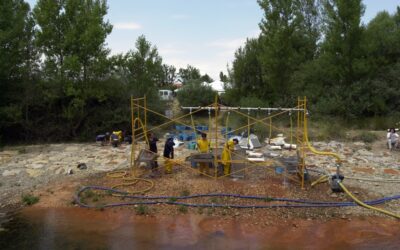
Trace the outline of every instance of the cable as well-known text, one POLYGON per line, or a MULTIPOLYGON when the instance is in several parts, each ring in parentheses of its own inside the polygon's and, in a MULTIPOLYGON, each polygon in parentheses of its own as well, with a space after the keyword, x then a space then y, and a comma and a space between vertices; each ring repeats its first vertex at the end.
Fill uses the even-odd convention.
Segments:
POLYGON ((394 183, 400 183, 400 179, 381 179, 369 178, 365 178, 359 177, 353 176, 355 177, 346 177, 346 179, 350 179, 366 181, 375 182, 394 183))
MULTIPOLYGON (((264 196, 257 196, 233 194, 216 193, 212 194, 198 194, 186 196, 133 196, 128 194, 127 192, 100 186, 87 186, 80 189, 75 196, 75 200, 78 205, 82 207, 92 208, 96 208, 99 206, 84 204, 80 199, 80 194, 87 190, 92 189, 112 192, 121 195, 125 198, 132 199, 146 200, 148 201, 133 202, 113 203, 104 205, 103 207, 113 207, 144 204, 151 205, 159 204, 176 205, 181 205, 191 207, 219 207, 242 208, 269 208, 284 207, 288 208, 315 207, 340 207, 357 206, 357 203, 353 202, 334 202, 314 201, 298 199, 268 197, 264 196), (278 202, 286 202, 286 204, 253 205, 219 204, 190 203, 176 202, 179 200, 183 200, 197 198, 203 198, 206 197, 225 197, 242 199, 259 200, 267 202, 277 201, 278 202), (289 203, 298 203, 296 204, 287 204, 289 203)), ((395 195, 397 196, 386 197, 379 199, 369 201, 365 201, 365 204, 372 205, 378 205, 393 200, 400 199, 400 195, 395 195)))

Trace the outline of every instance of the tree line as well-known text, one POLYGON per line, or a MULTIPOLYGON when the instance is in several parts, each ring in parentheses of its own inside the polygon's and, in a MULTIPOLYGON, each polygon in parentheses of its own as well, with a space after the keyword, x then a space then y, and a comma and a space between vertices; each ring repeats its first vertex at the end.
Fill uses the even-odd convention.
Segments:
POLYGON ((112 130, 130 128, 130 96, 138 97, 147 96, 150 108, 160 111, 165 107, 159 103, 158 88, 171 88, 178 75, 183 82, 188 82, 194 79, 210 79, 208 75, 202 76, 197 68, 189 65, 178 70, 173 66, 164 63, 156 48, 143 35, 138 38, 133 49, 126 53, 112 56, 105 43, 106 37, 112 32, 112 24, 105 20, 108 8, 106 0, 38 0, 35 6, 31 9, 28 3, 22 0, 1 0, 0 6, 0 142, 4 143, 22 141, 54 141, 93 138, 95 134, 112 130))
MULTIPOLYGON (((171 87, 178 78, 184 83, 184 89, 178 93, 178 98, 183 105, 190 106, 205 105, 214 101, 214 93, 211 88, 200 83, 214 81, 207 74, 201 75, 199 70, 191 65, 177 70, 174 66, 165 64, 156 47, 143 36, 139 37, 131 50, 124 54, 112 55, 104 42, 112 30, 112 25, 105 19, 108 9, 106 0, 38 0, 33 9, 23 0, 1 0, 0 8, 0 143, 23 141, 54 141, 93 138, 95 134, 116 129, 130 129, 129 97, 147 96, 150 108, 161 112, 165 107, 159 99, 157 89, 171 87)), ((397 106, 400 101, 400 28, 400 7, 394 13, 380 12, 366 24, 360 22, 366 8, 360 0, 257 0, 264 14, 259 26, 262 33, 256 38, 249 39, 235 53, 233 62, 226 75, 221 72, 220 79, 227 83, 228 89, 220 101, 227 105, 294 106, 297 96, 308 96, 311 111, 320 114, 348 118, 379 116, 398 116, 397 106)), ((150 121, 157 122, 158 116, 152 116, 150 121)))
POLYGON ((248 39, 244 45, 237 50, 228 76, 231 86, 224 99, 227 104, 239 103, 243 99, 275 106, 295 106, 297 96, 307 96, 311 110, 318 114, 352 119, 377 116, 399 116, 400 92, 400 10, 399 6, 393 13, 382 11, 366 24, 360 22, 366 8, 360 0, 257 0, 263 12, 263 18, 259 24, 262 33, 256 38, 248 39))

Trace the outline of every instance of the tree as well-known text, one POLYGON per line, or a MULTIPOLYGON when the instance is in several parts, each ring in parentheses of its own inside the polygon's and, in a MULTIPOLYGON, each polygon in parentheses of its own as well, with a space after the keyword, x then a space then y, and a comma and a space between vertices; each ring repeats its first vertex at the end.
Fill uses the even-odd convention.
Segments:
POLYGON ((361 17, 363 14, 365 8, 360 0, 325 0, 324 4, 325 10, 325 40, 322 46, 322 55, 331 65, 335 73, 334 81, 331 85, 337 84, 341 87, 350 86, 352 82, 358 80, 361 72, 358 69, 358 64, 362 54, 361 45, 363 32, 363 28, 361 26, 361 17))
POLYGON ((309 60, 313 59, 316 51, 316 44, 318 37, 316 19, 317 13, 315 1, 307 0, 257 0, 264 13, 264 17, 259 25, 262 32, 261 34, 260 41, 262 48, 260 59, 263 71, 263 97, 272 100, 275 104, 286 103, 291 98, 292 78, 295 71, 299 69, 299 66, 309 60))
POLYGON ((399 61, 400 55, 400 23, 396 23, 396 16, 400 16, 400 8, 398 8, 398 13, 392 16, 385 11, 379 13, 370 21, 366 27, 361 45, 364 50, 365 50, 368 61, 366 64, 369 68, 368 71, 368 75, 372 76, 376 75, 381 68, 385 68, 386 66, 394 64, 399 61))
POLYGON ((226 83, 230 82, 229 81, 229 79, 227 75, 226 75, 221 71, 219 75, 220 81, 226 83))
POLYGON ((206 82, 209 83, 213 82, 213 79, 207 74, 206 74, 202 76, 201 75, 200 79, 202 82, 206 82))
POLYGON ((181 106, 206 106, 214 102, 214 97, 215 99, 216 92, 212 90, 211 86, 203 85, 201 80, 194 80, 190 82, 189 82, 183 86, 180 90, 177 95, 177 97, 181 106))
POLYGON ((240 47, 235 53, 235 58, 232 65, 232 73, 231 77, 233 88, 237 90, 239 96, 234 97, 236 98, 240 98, 240 95, 246 94, 247 95, 254 95, 260 97, 264 96, 264 94, 267 90, 263 79, 262 71, 262 67, 260 59, 260 55, 262 52, 260 43, 260 39, 247 39, 246 43, 244 47, 240 47))
POLYGON ((171 65, 163 64, 163 79, 159 87, 168 87, 166 86, 172 87, 173 84, 177 76, 176 73, 176 69, 175 67, 171 65))
POLYGON ((112 27, 109 23, 103 20, 107 12, 106 0, 39 0, 34 9, 34 16, 39 28, 37 35, 37 43, 45 57, 45 66, 50 78, 66 79, 83 82, 101 79, 105 74, 104 66, 109 50, 105 48, 105 40, 107 35, 111 33, 112 27))
POLYGON ((24 95, 25 89, 29 89, 34 75, 38 69, 37 62, 37 54, 34 46, 34 23, 30 15, 30 9, 28 4, 22 0, 4 0, 0 2, 0 97, 0 134, 5 136, 3 139, 7 140, 12 137, 17 137, 22 134, 17 132, 21 129, 24 117, 24 105, 28 100, 24 99, 24 95))
MULTIPOLYGON (((115 71, 114 75, 127 86, 127 94, 131 96, 139 98, 140 97, 146 96, 148 107, 153 110, 161 112, 165 109, 165 105, 161 105, 158 93, 158 88, 163 80, 164 78, 164 70, 161 57, 159 56, 157 48, 154 46, 142 35, 137 40, 135 44, 135 50, 131 50, 124 55, 119 55, 113 58, 115 62, 115 71)), ((149 120, 156 121, 158 117, 150 113, 149 120)))
POLYGON ((192 80, 196 80, 200 78, 201 77, 200 70, 188 64, 186 68, 180 68, 179 71, 178 75, 180 76, 184 84, 192 80))
POLYGON ((38 26, 37 39, 37 44, 44 57, 44 80, 53 83, 52 88, 58 89, 56 97, 52 100, 62 106, 60 110, 52 110, 58 117, 58 127, 62 124, 63 128, 57 128, 57 130, 67 130, 67 132, 57 132, 75 137, 93 111, 91 103, 104 100, 105 93, 95 87, 97 82, 106 80, 108 76, 110 65, 107 58, 109 50, 105 48, 105 40, 113 27, 103 19, 107 13, 106 0, 39 0, 33 11, 34 17, 38 26))
POLYGON ((129 87, 131 94, 136 97, 141 97, 145 95, 150 96, 157 96, 157 88, 164 78, 164 73, 163 69, 162 58, 159 56, 157 48, 155 47, 142 35, 137 40, 135 44, 135 50, 131 50, 125 55, 118 55, 118 62, 117 73, 121 78, 129 87))

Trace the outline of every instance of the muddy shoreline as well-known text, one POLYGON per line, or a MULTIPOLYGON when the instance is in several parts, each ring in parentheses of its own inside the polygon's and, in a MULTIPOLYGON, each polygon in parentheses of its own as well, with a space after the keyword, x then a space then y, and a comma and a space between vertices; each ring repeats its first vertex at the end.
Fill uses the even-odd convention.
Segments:
MULTIPOLYGON (((40 201, 34 207, 50 208, 74 206, 73 197, 76 191, 81 187, 87 185, 113 186, 119 181, 105 177, 108 172, 122 169, 127 170, 130 153, 130 145, 124 145, 118 148, 104 147, 94 144, 49 144, 7 148, 0 152, 0 198, 0 213, 4 214, 22 207, 21 196, 28 193, 39 197, 40 201), (81 163, 86 163, 87 169, 81 170, 76 167, 81 163), (68 174, 69 170, 73 170, 73 174, 68 174)), ((152 180, 156 186, 145 195, 172 195, 181 196, 184 191, 192 194, 205 193, 233 193, 316 200, 335 201, 352 201, 344 194, 332 193, 328 184, 322 184, 310 189, 308 185, 305 190, 301 190, 297 184, 289 182, 289 186, 283 185, 282 176, 270 171, 254 168, 245 179, 236 180, 229 178, 216 181, 211 179, 199 177, 195 172, 177 166, 172 175, 160 175, 152 180)), ((382 141, 378 141, 369 145, 361 142, 347 143, 331 142, 327 143, 319 142, 313 143, 318 149, 337 152, 343 157, 344 162, 342 170, 346 176, 359 176, 365 178, 375 178, 400 179, 399 167, 400 153, 396 151, 387 151, 382 141)), ((260 211, 229 209, 222 209, 208 213, 212 216, 223 216, 229 218, 235 218, 242 217, 248 219, 255 217, 271 218, 268 223, 274 223, 273 217, 290 221, 295 219, 328 220, 332 218, 339 218, 343 220, 350 220, 354 217, 361 216, 383 216, 372 211, 358 207, 347 208, 301 209, 280 209, 260 211)), ((361 200, 381 198, 385 196, 398 194, 399 183, 389 183, 373 182, 345 179, 346 184, 361 200)), ((318 157, 310 155, 306 158, 310 167, 329 171, 334 170, 334 161, 328 157, 318 157)), ((152 210, 153 215, 159 214, 174 215, 180 214, 176 207, 165 206, 152 210)), ((400 213, 400 201, 396 201, 380 206, 395 213, 400 213)), ((190 153, 184 146, 176 151, 176 157, 182 157, 190 153)), ((188 208, 188 214, 199 214, 198 210, 188 208)), ((122 208, 129 211, 135 208, 122 208)), ((144 188, 139 185, 133 188, 144 188)), ((145 178, 150 177, 143 172, 145 178)), ((264 220, 257 223, 263 224, 264 220)))

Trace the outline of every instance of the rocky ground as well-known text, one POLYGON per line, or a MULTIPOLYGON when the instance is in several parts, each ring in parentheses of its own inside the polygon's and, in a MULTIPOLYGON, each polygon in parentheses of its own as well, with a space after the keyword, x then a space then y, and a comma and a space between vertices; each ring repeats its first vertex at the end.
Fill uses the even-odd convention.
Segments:
MULTIPOLYGON (((130 145, 122 145, 117 148, 90 143, 83 144, 56 144, 25 146, 5 147, 0 153, 0 212, 11 206, 20 204, 22 195, 29 193, 40 196, 39 206, 70 206, 74 193, 78 187, 85 185, 101 185, 112 186, 117 181, 105 178, 105 174, 114 170, 125 169, 129 166, 130 152, 130 145)), ((177 166, 173 175, 160 175, 153 179, 156 187, 147 194, 152 195, 180 195, 187 190, 192 194, 197 193, 220 192, 235 192, 243 194, 262 195, 325 200, 333 200, 344 201, 350 199, 344 194, 337 194, 331 192, 328 184, 321 184, 314 188, 307 186, 305 190, 301 190, 297 184, 288 181, 289 187, 283 180, 282 176, 273 171, 264 171, 264 168, 255 168, 249 172, 246 178, 237 180, 228 178, 216 181, 205 177, 200 177, 190 169, 177 166)), ((337 152, 344 160, 342 171, 346 177, 357 177, 369 179, 379 179, 400 180, 400 151, 387 151, 384 140, 368 144, 361 142, 316 142, 312 144, 319 150, 337 152)), ((345 183, 352 191, 362 199, 369 199, 398 194, 400 183, 373 182, 346 178, 345 183)), ((338 215, 338 210, 300 210, 300 214, 280 210, 273 213, 279 213, 286 218, 294 217, 307 218, 318 216, 339 216, 347 218, 351 215, 366 215, 373 212, 358 208, 348 208, 344 214, 338 215)), ((316 169, 320 171, 331 172, 336 171, 334 159, 324 156, 315 156, 308 152, 307 163, 311 169, 316 169)), ((384 206, 393 212, 400 213, 400 202, 396 201, 384 206)), ((190 153, 183 144, 176 152, 176 158, 182 158, 190 153)), ((241 216, 242 212, 235 210, 231 212, 224 210, 217 213, 226 213, 236 216, 241 216)), ((275 151, 275 156, 294 154, 293 151, 275 151)), ((176 213, 176 210, 166 210, 166 213, 176 213)), ((319 176, 310 173, 314 179, 319 176)), ((143 177, 150 177, 145 172, 143 177)), ((162 148, 162 140, 158 148, 162 148)), ((271 217, 270 213, 263 216, 271 217)))

